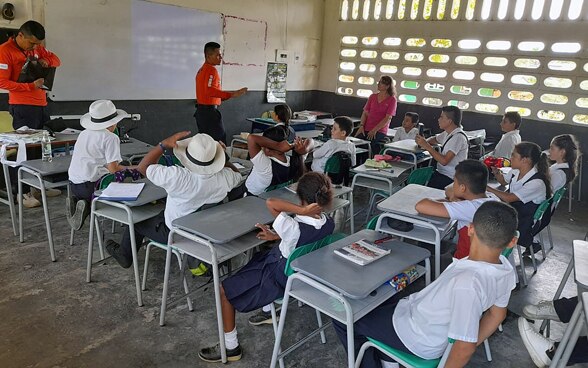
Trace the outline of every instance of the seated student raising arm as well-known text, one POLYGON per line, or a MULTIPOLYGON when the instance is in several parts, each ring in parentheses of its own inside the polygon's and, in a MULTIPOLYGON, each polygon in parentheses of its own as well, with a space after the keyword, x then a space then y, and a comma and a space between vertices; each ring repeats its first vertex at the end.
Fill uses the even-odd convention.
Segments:
MULTIPOLYGON (((284 272, 287 259, 295 248, 320 240, 331 234, 334 229, 334 220, 322 213, 322 209, 329 206, 332 200, 332 192, 329 178, 324 174, 309 172, 299 179, 296 191, 300 201, 299 205, 273 198, 267 199, 267 206, 272 215, 277 217, 273 224, 275 232, 262 224, 256 225, 263 230, 257 237, 267 240, 280 240, 279 245, 273 246, 270 250, 256 253, 250 261, 237 272, 223 281, 221 287, 222 314, 227 357, 230 362, 241 359, 242 351, 238 338, 235 320, 236 311, 244 313, 258 309, 283 296, 287 280, 284 272), (293 213, 296 217, 291 217, 288 213, 293 213)), ((209 362, 221 362, 220 344, 201 349, 199 353, 200 359, 209 362)))
POLYGON ((541 152, 540 148, 537 144, 530 142, 522 142, 516 145, 511 156, 511 163, 512 169, 505 177, 497 167, 492 169, 497 181, 503 185, 509 185, 508 191, 502 191, 488 186, 487 190, 497 196, 503 201, 511 204, 518 211, 519 229, 520 234, 519 245, 525 247, 530 246, 533 238, 531 233, 534 213, 540 204, 547 198, 552 196, 550 178, 548 170, 548 163, 546 154, 541 152))
POLYGON ((488 171, 485 165, 479 161, 475 160, 464 160, 456 166, 453 185, 447 187, 446 191, 447 195, 447 200, 424 199, 418 202, 415 207, 418 212, 422 214, 447 218, 457 221, 458 236, 457 247, 454 257, 460 259, 468 256, 470 248, 470 238, 468 234, 468 226, 472 221, 476 210, 484 203, 488 201, 499 200, 496 196, 486 193, 488 177, 488 171))
POLYGON ((461 128, 461 120, 462 114, 460 109, 455 106, 446 106, 442 108, 441 114, 438 120, 439 126, 443 132, 432 137, 427 140, 422 136, 418 135, 415 140, 420 147, 430 153, 432 157, 437 163, 436 170, 429 181, 428 186, 433 188, 442 189, 453 182, 453 178, 457 164, 467 158, 469 145, 468 138, 461 128), (441 150, 437 151, 433 146, 439 144, 441 145, 441 150))
MULTIPOLYGON (((368 337, 375 339, 395 349, 427 359, 436 359, 442 356, 448 345, 448 338, 455 339, 445 367, 463 367, 468 363, 476 348, 494 332, 506 316, 511 291, 515 286, 515 273, 510 263, 501 253, 507 247, 513 247, 516 243, 517 213, 511 206, 497 201, 490 201, 482 204, 475 213, 473 221, 468 227, 468 234, 471 238, 471 245, 469 257, 454 261, 435 281, 420 291, 400 300, 394 297, 390 299, 359 320, 354 325, 355 355, 368 337)), ((382 360, 391 359, 374 349, 368 349, 360 367, 365 368, 382 367, 382 360)), ((346 349, 346 325, 333 321, 336 333, 346 349)))
POLYGON ((337 152, 347 152, 350 154, 352 167, 356 165, 356 146, 348 139, 353 129, 353 123, 350 118, 343 116, 335 117, 331 133, 331 139, 326 142, 320 147, 313 151, 313 161, 311 167, 312 171, 320 172, 324 172, 326 163, 331 156, 337 152))
MULTIPOLYGON (((222 145, 207 134, 197 134, 193 137, 184 139, 191 132, 186 131, 175 134, 163 140, 156 146, 142 159, 137 168, 145 176, 154 184, 165 189, 167 193, 165 209, 153 218, 134 224, 136 244, 140 246, 145 237, 165 245, 168 240, 168 236, 174 220, 194 212, 204 205, 219 203, 226 197, 228 192, 240 184, 242 177, 238 170, 226 159, 226 155, 222 145), (172 148, 175 155, 183 166, 166 166, 157 164, 164 151, 172 148)), ((130 232, 127 226, 120 245, 111 239, 107 241, 106 246, 108 253, 124 268, 130 267, 133 261, 131 247, 130 232)))

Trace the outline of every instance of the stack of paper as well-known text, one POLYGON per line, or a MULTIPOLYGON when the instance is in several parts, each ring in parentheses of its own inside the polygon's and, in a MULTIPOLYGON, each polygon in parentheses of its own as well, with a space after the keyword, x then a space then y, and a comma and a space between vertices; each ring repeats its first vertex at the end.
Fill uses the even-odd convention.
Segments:
POLYGON ((136 200, 139 196, 141 192, 144 187, 145 183, 118 183, 114 182, 109 184, 107 188, 103 190, 98 199, 110 200, 115 201, 132 201, 136 200))
POLYGON ((8 132, 0 133, 0 142, 15 143, 19 141, 23 141, 26 143, 33 143, 40 142, 44 134, 44 130, 20 129, 21 130, 12 131, 8 132))

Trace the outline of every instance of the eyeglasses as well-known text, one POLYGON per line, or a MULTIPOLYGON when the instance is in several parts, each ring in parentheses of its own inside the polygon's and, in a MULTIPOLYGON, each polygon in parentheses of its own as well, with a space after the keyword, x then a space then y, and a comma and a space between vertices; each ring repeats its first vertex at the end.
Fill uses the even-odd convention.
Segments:
POLYGON ((382 80, 378 81, 378 84, 389 85, 389 84, 382 80))

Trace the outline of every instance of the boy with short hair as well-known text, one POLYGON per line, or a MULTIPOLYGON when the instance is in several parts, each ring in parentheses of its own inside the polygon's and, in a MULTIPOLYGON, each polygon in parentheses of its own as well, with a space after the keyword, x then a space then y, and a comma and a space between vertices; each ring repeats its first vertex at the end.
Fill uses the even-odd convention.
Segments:
POLYGON ((488 171, 485 165, 479 161, 475 160, 466 160, 459 163, 456 167, 453 185, 446 189, 447 200, 423 199, 416 204, 416 210, 420 213, 426 215, 448 218, 453 221, 457 221, 458 237, 457 247, 454 257, 460 259, 468 256, 470 247, 470 238, 468 235, 468 226, 472 221, 476 210, 485 202, 498 200, 498 198, 491 194, 486 192, 486 187, 488 179, 488 171))
MULTIPOLYGON (((472 239, 469 257, 455 261, 432 283, 424 289, 399 301, 392 298, 353 324, 356 353, 369 336, 395 349, 427 359, 435 359, 442 356, 448 345, 448 338, 455 339, 446 366, 465 366, 479 345, 493 333, 506 316, 508 303, 511 291, 515 286, 515 273, 510 263, 501 253, 506 247, 511 248, 516 244, 517 216, 516 210, 508 204, 494 201, 482 204, 474 216, 473 221, 468 227, 468 233, 472 239)), ((381 367, 381 359, 389 359, 374 349, 369 349, 364 356, 361 367, 381 367)), ((334 320, 335 329, 342 343, 346 346, 346 326, 334 320)))
POLYGON ((356 147, 348 138, 352 132, 353 128, 353 123, 351 119, 345 116, 340 116, 335 118, 331 133, 331 139, 323 144, 322 146, 313 151, 313 161, 311 167, 312 171, 324 173, 326 163, 331 156, 337 152, 348 152, 351 158, 352 166, 356 166, 356 147))
POLYGON ((406 139, 414 140, 419 132, 418 125, 419 121, 419 117, 418 113, 412 112, 407 112, 404 117, 401 128, 397 129, 392 142, 396 142, 402 140, 408 140, 406 139))
POLYGON ((118 123, 128 115, 124 110, 117 109, 111 100, 97 100, 90 105, 89 112, 81 117, 80 124, 85 129, 80 134, 75 144, 71 162, 68 171, 69 185, 74 198, 66 198, 66 218, 71 227, 75 230, 79 230, 82 226, 89 213, 90 203, 98 181, 104 176, 128 168, 119 164, 122 160, 120 150, 120 139, 114 132, 118 123))
POLYGON ((495 157, 501 157, 510 158, 514 148, 517 144, 521 143, 520 131, 519 131, 522 119, 519 113, 515 111, 510 111, 505 113, 500 124, 501 129, 504 133, 491 155, 495 157))

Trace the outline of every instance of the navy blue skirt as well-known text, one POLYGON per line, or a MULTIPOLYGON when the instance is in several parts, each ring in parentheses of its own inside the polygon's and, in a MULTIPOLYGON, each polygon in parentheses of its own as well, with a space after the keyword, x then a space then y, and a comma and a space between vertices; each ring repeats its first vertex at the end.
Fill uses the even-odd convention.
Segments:
POLYGON ((226 297, 237 311, 244 313, 258 309, 270 303, 279 298, 283 297, 287 280, 287 278, 284 272, 287 259, 283 257, 277 245, 270 250, 263 252, 256 253, 248 264, 236 273, 222 282, 226 297))

